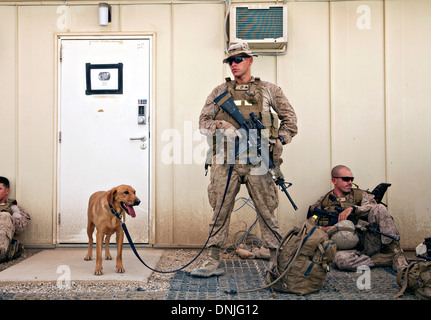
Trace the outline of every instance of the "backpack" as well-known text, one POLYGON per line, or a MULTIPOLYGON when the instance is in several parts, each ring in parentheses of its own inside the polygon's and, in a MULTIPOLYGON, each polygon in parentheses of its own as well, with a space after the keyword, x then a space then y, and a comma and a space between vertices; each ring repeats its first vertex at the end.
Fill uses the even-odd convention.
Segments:
POLYGON ((312 216, 310 219, 306 220, 300 229, 295 227, 285 236, 276 252, 277 258, 277 265, 272 271, 267 273, 267 281, 275 291, 294 293, 302 295, 308 294, 319 290, 325 280, 328 269, 328 263, 334 259, 336 251, 336 244, 328 238, 327 234, 315 225, 315 220, 312 216))
POLYGON ((393 298, 397 298, 403 294, 407 288, 414 293, 416 297, 425 300, 431 300, 431 261, 417 261, 409 264, 407 268, 399 271, 397 275, 397 282, 401 289, 393 298), (403 284, 401 285, 402 280, 403 280, 403 284))

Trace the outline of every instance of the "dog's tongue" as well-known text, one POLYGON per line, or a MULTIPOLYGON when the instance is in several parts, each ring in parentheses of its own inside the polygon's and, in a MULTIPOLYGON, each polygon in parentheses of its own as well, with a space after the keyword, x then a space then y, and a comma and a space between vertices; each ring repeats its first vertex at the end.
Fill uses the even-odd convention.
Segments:
POLYGON ((132 218, 135 218, 136 214, 135 215, 135 211, 133 207, 126 204, 125 205, 129 214, 132 218))

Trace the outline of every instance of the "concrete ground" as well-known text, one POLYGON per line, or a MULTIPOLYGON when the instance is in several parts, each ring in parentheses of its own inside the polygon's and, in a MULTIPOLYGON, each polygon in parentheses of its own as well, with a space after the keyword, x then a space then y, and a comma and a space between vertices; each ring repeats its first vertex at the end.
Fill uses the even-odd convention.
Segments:
MULTIPOLYGON (((146 283, 153 272, 144 266, 136 257, 131 248, 124 248, 123 253, 123 264, 127 272, 123 273, 116 273, 115 268, 116 248, 111 249, 111 253, 113 260, 102 260, 104 274, 100 276, 94 275, 95 261, 95 248, 93 251, 93 260, 89 261, 83 260, 88 250, 81 248, 57 248, 55 249, 44 250, 5 270, 0 273, 0 284, 15 282, 55 282, 69 276, 71 281, 133 281, 146 283)), ((141 257, 150 267, 155 268, 163 252, 162 250, 139 248, 138 252, 141 257)))

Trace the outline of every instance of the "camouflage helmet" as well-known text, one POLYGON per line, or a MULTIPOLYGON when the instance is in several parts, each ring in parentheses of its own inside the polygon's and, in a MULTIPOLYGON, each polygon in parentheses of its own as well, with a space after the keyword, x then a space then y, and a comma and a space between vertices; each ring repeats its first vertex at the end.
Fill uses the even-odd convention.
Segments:
POLYGON ((229 58, 236 56, 242 56, 253 57, 253 56, 257 57, 257 55, 252 53, 252 52, 249 47, 248 43, 244 42, 239 42, 230 45, 227 51, 227 57, 222 61, 225 63, 227 62, 229 58))
POLYGON ((339 222, 330 228, 327 233, 329 238, 336 243, 338 250, 346 250, 355 248, 359 241, 359 238, 355 231, 355 226, 352 221, 348 220, 344 220, 339 222))

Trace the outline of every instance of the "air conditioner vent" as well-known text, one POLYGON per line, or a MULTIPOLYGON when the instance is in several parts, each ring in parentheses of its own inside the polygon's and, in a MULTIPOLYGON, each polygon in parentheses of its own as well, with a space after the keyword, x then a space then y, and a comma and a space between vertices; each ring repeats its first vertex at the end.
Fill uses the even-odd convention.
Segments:
POLYGON ((237 23, 236 28, 236 34, 238 38, 260 40, 271 38, 283 38, 283 7, 270 7, 267 9, 255 9, 251 10, 245 7, 239 7, 236 11, 236 19, 237 23))
POLYGON ((274 52, 281 52, 287 49, 288 34, 287 11, 287 5, 270 5, 259 4, 255 5, 232 5, 230 9, 230 36, 229 40, 230 44, 245 40, 253 51, 274 52))

